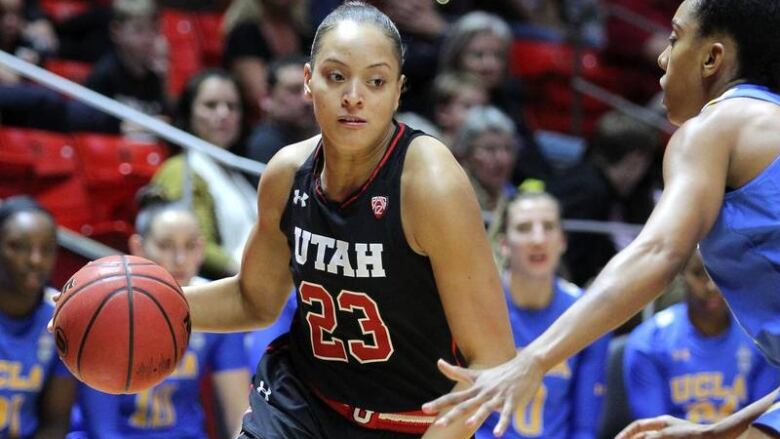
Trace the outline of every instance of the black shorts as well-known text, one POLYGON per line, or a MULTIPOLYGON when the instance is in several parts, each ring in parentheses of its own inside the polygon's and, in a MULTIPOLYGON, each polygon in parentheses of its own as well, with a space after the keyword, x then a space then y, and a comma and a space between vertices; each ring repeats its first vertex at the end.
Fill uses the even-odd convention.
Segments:
POLYGON ((289 356, 289 350, 283 345, 265 353, 258 366, 257 373, 253 380, 253 389, 250 395, 250 411, 244 417, 240 439, 398 439, 419 438, 422 434, 412 434, 362 427, 330 407, 295 376, 289 356))

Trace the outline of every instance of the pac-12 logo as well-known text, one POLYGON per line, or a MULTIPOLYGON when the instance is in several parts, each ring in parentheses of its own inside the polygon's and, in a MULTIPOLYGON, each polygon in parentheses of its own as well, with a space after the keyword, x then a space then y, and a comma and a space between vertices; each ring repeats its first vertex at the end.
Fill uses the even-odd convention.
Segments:
POLYGON ((381 219, 384 215, 386 211, 388 202, 388 198, 385 196, 374 196, 371 200, 371 205, 372 211, 376 219, 381 219))

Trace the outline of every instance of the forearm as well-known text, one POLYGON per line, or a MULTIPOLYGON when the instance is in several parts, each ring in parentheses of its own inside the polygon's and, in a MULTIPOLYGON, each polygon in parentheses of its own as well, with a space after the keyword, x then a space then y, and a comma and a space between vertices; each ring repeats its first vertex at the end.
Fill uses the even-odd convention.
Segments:
POLYGON ((239 284, 238 275, 203 284, 184 288, 185 295, 189 304, 192 329, 197 331, 214 332, 232 332, 249 330, 269 325, 273 320, 264 319, 257 313, 253 313, 252 308, 244 297, 239 284))
POLYGON ((776 389, 764 397, 741 410, 723 419, 713 426, 716 432, 716 437, 721 438, 734 438, 741 437, 752 438, 769 437, 756 428, 751 428, 751 423, 767 411, 776 401, 780 393, 780 389, 776 389))
POLYGON ((648 241, 644 244, 635 242, 613 258, 599 275, 583 297, 570 308, 543 334, 533 342, 526 349, 539 363, 545 371, 567 359, 595 341, 599 337, 623 323, 661 293, 682 267, 689 255, 671 251, 662 243, 653 244, 648 241))
MULTIPOLYGON (((460 422, 455 422, 443 427, 436 425, 431 426, 422 437, 421 439, 462 439, 471 438, 479 427, 479 424, 472 427, 467 426, 466 423, 460 422)), ((463 383, 458 383, 453 389, 453 391, 457 391, 467 389, 470 385, 463 383)))

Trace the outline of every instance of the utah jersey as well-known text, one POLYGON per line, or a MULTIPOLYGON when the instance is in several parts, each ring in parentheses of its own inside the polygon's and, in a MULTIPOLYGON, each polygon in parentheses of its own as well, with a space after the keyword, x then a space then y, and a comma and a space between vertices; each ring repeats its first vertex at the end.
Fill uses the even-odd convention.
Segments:
POLYGON ((739 410, 778 387, 778 370, 770 366, 744 331, 735 322, 721 335, 713 337, 703 336, 689 321, 687 304, 681 303, 664 310, 635 329, 628 338, 624 355, 624 372, 625 386, 633 418, 647 418, 667 414, 698 423, 713 423, 739 410))
MULTIPOLYGON (((458 363, 458 357, 436 286, 430 261, 412 250, 405 237, 401 219, 401 176, 408 147, 414 138, 424 133, 398 123, 396 129, 383 157, 367 181, 354 193, 341 202, 329 201, 321 188, 320 177, 323 165, 323 146, 321 142, 296 173, 280 226, 287 237, 291 255, 290 265, 297 291, 298 308, 290 330, 290 354, 294 368, 302 381, 317 395, 332 402, 346 404, 370 411, 393 412, 419 411, 421 404, 450 391, 453 384, 438 371, 436 361, 441 358, 458 363)), ((458 212, 440 212, 446 215, 458 212)))
POLYGON ((0 313, 0 438, 28 438, 33 436, 37 429, 40 400, 40 395, 51 376, 68 376, 68 371, 58 358, 53 337, 47 330, 47 324, 53 313, 54 307, 43 299, 40 304, 30 316, 18 319, 0 313))
MULTIPOLYGON (((157 386, 136 394, 114 395, 101 392, 82 385, 79 390, 80 434, 71 433, 69 439, 84 437, 92 439, 151 438, 207 439, 201 393, 201 382, 208 372, 215 373, 246 369, 246 363, 242 333, 220 334, 193 332, 186 353, 173 373, 157 386)), ((79 430, 79 426, 74 426, 74 430, 79 430)))
MULTIPOLYGON (((599 339, 582 351, 547 372, 537 393, 526 406, 517 410, 507 431, 503 437, 511 439, 528 438, 575 439, 595 439, 603 398, 607 351, 610 335, 599 339)), ((540 335, 582 295, 581 289, 561 279, 554 279, 553 295, 548 306, 542 309, 521 308, 515 305, 507 290, 506 297, 512 330, 516 344, 520 347, 528 345, 540 335)), ((492 431, 498 421, 497 414, 492 414, 477 432, 477 439, 494 438, 492 431)))

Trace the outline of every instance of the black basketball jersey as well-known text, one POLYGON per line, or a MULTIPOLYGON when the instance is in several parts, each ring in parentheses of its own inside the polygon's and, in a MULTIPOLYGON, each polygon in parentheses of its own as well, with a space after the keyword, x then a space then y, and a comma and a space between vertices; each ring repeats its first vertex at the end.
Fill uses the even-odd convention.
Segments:
POLYGON ((401 222, 401 175, 407 150, 412 140, 423 133, 399 123, 384 156, 366 183, 343 202, 334 202, 327 199, 320 186, 323 152, 321 142, 297 172, 281 222, 292 253, 290 264, 297 290, 298 309, 290 330, 291 356, 296 372, 315 392, 328 399, 374 411, 391 412, 418 410, 422 404, 451 390, 453 383, 440 374, 435 361, 440 358, 455 362, 459 357, 443 311, 429 259, 414 252, 406 241, 401 222))

